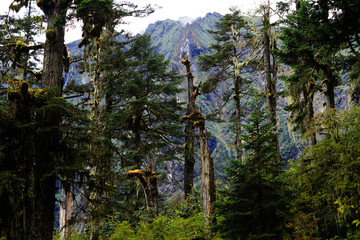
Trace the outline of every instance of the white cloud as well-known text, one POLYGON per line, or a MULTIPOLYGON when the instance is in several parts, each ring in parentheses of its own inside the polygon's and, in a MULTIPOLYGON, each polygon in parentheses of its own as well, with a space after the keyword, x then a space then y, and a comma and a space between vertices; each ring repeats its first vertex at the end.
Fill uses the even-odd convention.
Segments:
MULTIPOLYGON (((204 17, 208 12, 216 12, 223 14, 230 12, 229 7, 236 6, 244 13, 254 9, 266 0, 216 0, 218 1, 210 0, 182 0, 178 1, 172 0, 130 0, 128 1, 136 4, 140 7, 150 4, 156 7, 158 7, 154 13, 144 18, 138 18, 128 17, 124 20, 129 23, 120 27, 135 34, 143 32, 149 24, 160 20, 164 20, 168 19, 177 20, 183 17, 187 17, 193 19, 200 17, 204 17)), ((79 28, 75 29, 67 29, 66 36, 66 43, 81 38, 81 34, 79 28)), ((0 14, 7 12, 7 8, 13 0, 1 0, 2 2, 0 8, 0 14)), ((275 0, 271 1, 275 3, 275 0)))

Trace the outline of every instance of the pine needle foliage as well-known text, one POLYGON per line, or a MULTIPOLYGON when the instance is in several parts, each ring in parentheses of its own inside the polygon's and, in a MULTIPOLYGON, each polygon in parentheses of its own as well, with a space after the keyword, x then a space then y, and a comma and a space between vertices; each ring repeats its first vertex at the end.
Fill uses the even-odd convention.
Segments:
POLYGON ((272 124, 268 122, 268 111, 262 107, 264 100, 261 96, 257 95, 251 105, 251 115, 245 120, 249 123, 242 125, 246 133, 242 134, 243 146, 245 150, 245 161, 231 160, 227 171, 227 175, 230 185, 222 190, 223 195, 215 205, 215 215, 217 219, 217 223, 214 229, 227 239, 280 239, 282 229, 284 205, 282 201, 282 192, 283 184, 280 178, 282 171, 282 163, 276 162, 276 153, 274 145, 271 142, 273 138, 272 124))
POLYGON ((327 111, 315 117, 317 129, 331 134, 325 139, 321 141, 313 147, 306 149, 304 155, 299 159, 292 163, 290 169, 286 175, 286 180, 294 192, 292 201, 289 202, 291 215, 289 216, 287 226, 292 232, 291 239, 358 239, 360 235, 359 226, 360 219, 359 208, 359 201, 360 197, 358 189, 360 183, 359 146, 360 139, 359 108, 357 107, 337 115, 332 111, 327 111))
MULTIPOLYGON (((10 239, 29 239, 34 234, 32 231, 34 224, 39 224, 30 217, 38 211, 38 199, 43 196, 55 201, 55 180, 61 175, 73 176, 77 174, 86 175, 86 168, 89 157, 86 147, 91 138, 87 134, 90 124, 85 111, 74 106, 62 98, 55 97, 53 92, 40 89, 31 89, 26 81, 14 81, 7 93, 7 102, 1 101, 0 123, 0 183, 1 215, 0 220, 1 224, 0 236, 10 239), (43 141, 52 141, 52 139, 43 139, 44 134, 56 135, 58 141, 53 144, 51 149, 43 149, 43 141), (62 117, 59 123, 43 116, 45 111, 54 111, 62 117), (46 191, 42 188, 43 194, 38 197, 37 192, 40 184, 48 183, 46 191), (53 157, 53 161, 48 158, 44 161, 40 154, 45 151, 53 157), (42 174, 39 175, 38 169, 42 169, 42 174)), ((50 208, 54 209, 54 205, 50 204, 50 208)), ((52 214, 49 218, 54 219, 52 214)))
MULTIPOLYGON (((177 72, 169 70, 169 64, 162 55, 154 54, 149 35, 143 35, 130 40, 128 44, 114 49, 113 55, 117 57, 114 73, 111 77, 106 95, 111 103, 106 119, 108 123, 104 134, 114 142, 117 148, 118 155, 115 161, 121 169, 118 176, 122 178, 128 170, 149 168, 153 171, 164 168, 164 163, 177 160, 181 149, 182 126, 179 120, 183 109, 177 98, 177 94, 182 91, 180 85, 182 78, 177 72)), ((124 178, 120 183, 124 193, 119 202, 127 201, 124 211, 131 215, 142 206, 143 198, 141 194, 142 190, 136 185, 138 181, 127 182, 124 178)))

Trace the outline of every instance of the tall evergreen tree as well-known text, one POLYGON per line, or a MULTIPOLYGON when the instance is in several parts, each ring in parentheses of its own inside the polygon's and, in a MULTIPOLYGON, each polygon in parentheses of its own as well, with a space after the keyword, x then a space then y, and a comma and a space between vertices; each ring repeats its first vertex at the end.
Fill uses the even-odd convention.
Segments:
MULTIPOLYGON (((47 26, 44 50, 43 66, 40 85, 46 93, 47 98, 40 102, 34 100, 36 94, 30 89, 28 83, 15 81, 14 86, 7 91, 8 99, 16 113, 14 118, 27 126, 34 124, 40 126, 35 135, 32 147, 32 152, 21 152, 23 158, 26 162, 17 162, 20 169, 23 164, 31 163, 30 173, 31 181, 29 187, 32 198, 28 198, 31 212, 25 216, 30 218, 24 222, 26 229, 14 238, 27 239, 51 239, 53 234, 56 181, 58 167, 65 168, 72 161, 74 162, 73 156, 68 155, 72 146, 81 149, 78 143, 66 144, 65 140, 69 134, 69 128, 65 124, 68 112, 61 110, 67 103, 62 102, 62 88, 64 84, 62 74, 69 69, 69 56, 64 43, 65 25, 69 17, 74 16, 67 14, 70 7, 80 15, 77 16, 87 23, 93 24, 91 29, 101 30, 98 26, 103 27, 104 14, 96 14, 101 12, 101 3, 112 6, 113 0, 74 0, 40 0, 35 2, 45 16, 47 26), (41 108, 41 115, 32 107, 41 108)), ((15 49, 20 50, 21 60, 30 59, 26 53, 39 47, 19 42, 15 44, 15 49)), ((21 7, 28 7, 35 1, 29 0, 14 0, 10 6, 12 10, 19 11, 21 7)), ((98 157, 93 160, 86 164, 91 167, 102 158, 98 157)), ((25 131, 14 137, 26 135, 26 128, 20 128, 25 131)), ((129 10, 116 9, 123 14, 129 10)), ((12 225, 9 233, 17 226, 12 225)), ((10 200, 12 195, 4 194, 10 200)), ((83 115, 79 115, 80 119, 84 121, 83 115)), ((85 162, 85 158, 78 157, 85 162)), ((12 86, 11 80, 8 85, 12 86)), ((90 152, 96 150, 92 148, 90 152)), ((19 219, 14 219, 15 223, 19 219)))
POLYGON ((328 73, 330 81, 331 79, 331 69, 325 64, 329 64, 329 57, 332 63, 330 67, 339 68, 348 72, 350 76, 351 95, 350 99, 354 104, 359 104, 359 97, 360 93, 359 82, 359 46, 360 42, 359 37, 359 28, 357 23, 358 21, 356 14, 360 9, 360 4, 356 1, 345 1, 341 0, 337 1, 321 0, 318 4, 312 3, 312 18, 317 19, 320 31, 317 32, 317 38, 323 45, 325 52, 322 57, 328 58, 327 62, 322 61, 321 68, 328 73))
POLYGON ((200 56, 199 60, 202 70, 211 72, 211 76, 207 81, 203 83, 202 90, 207 93, 208 93, 215 89, 222 81, 231 80, 233 81, 233 91, 231 94, 233 97, 235 107, 233 119, 233 122, 235 126, 235 147, 237 154, 237 159, 241 162, 242 155, 241 142, 240 138, 241 132, 241 124, 242 114, 241 99, 247 90, 250 83, 242 74, 244 72, 244 68, 250 66, 248 59, 250 40, 252 35, 248 28, 248 24, 245 18, 241 16, 239 10, 233 9, 231 13, 224 16, 215 25, 218 30, 209 30, 216 42, 208 47, 214 52, 211 54, 200 56))
POLYGON ((50 199, 46 199, 48 204, 39 209, 38 193, 50 197, 42 191, 50 189, 43 188, 37 189, 37 182, 42 182, 65 172, 80 173, 86 172, 83 165, 89 157, 86 153, 86 145, 90 137, 87 133, 90 123, 84 111, 60 98, 54 98, 51 93, 38 89, 31 89, 26 81, 13 81, 7 91, 7 102, 1 102, 1 123, 0 127, 1 143, 0 165, 2 186, 0 191, 1 205, 1 223, 0 236, 9 239, 52 239, 54 223, 54 210, 53 199, 55 199, 55 185, 50 199), (42 141, 43 133, 49 131, 49 127, 46 121, 43 121, 43 112, 50 108, 62 115, 62 121, 59 127, 59 132, 63 137, 51 154, 58 156, 52 164, 53 169, 45 175, 37 176, 37 146, 37 142, 42 141), (50 208, 52 204, 52 217, 48 216, 51 221, 51 231, 43 225, 42 220, 34 217, 45 212, 45 206, 50 208), (51 233, 37 233, 39 228, 44 231, 48 229, 51 233))
POLYGON ((359 164, 359 153, 360 126, 358 117, 359 111, 359 107, 354 107, 352 110, 346 111, 335 116, 331 111, 326 111, 319 116, 315 117, 316 127, 315 131, 322 131, 331 129, 331 135, 327 138, 320 141, 314 146, 305 150, 305 154, 300 158, 290 165, 290 171, 287 172, 285 180, 289 183, 293 193, 293 197, 292 201, 288 203, 291 208, 287 224, 292 231, 290 239, 358 239, 360 235, 359 228, 359 224, 360 214, 358 202, 360 197, 358 189, 360 179, 359 164))
POLYGON ((263 107, 264 99, 261 95, 257 95, 251 105, 251 111, 250 116, 246 118, 247 124, 243 124, 244 132, 242 136, 245 159, 243 163, 236 159, 231 160, 229 168, 227 170, 227 175, 230 186, 223 191, 223 198, 215 204, 215 215, 217 219, 217 223, 215 227, 224 237, 231 239, 280 239, 283 224, 282 213, 284 209, 284 203, 281 202, 282 196, 283 184, 279 177, 282 172, 282 163, 276 162, 276 154, 275 147, 272 143, 274 133, 272 124, 269 120, 268 116, 269 112, 263 107))
MULTIPOLYGON (((186 199, 192 192, 192 188, 194 187, 194 183, 195 149, 195 142, 194 135, 195 133, 193 123, 190 121, 186 121, 185 129, 184 130, 185 134, 184 161, 185 159, 184 166, 184 193, 186 199)), ((199 93, 199 89, 197 89, 197 93, 195 93, 194 84, 194 76, 191 70, 191 63, 188 57, 184 51, 183 56, 181 61, 184 66, 185 64, 187 75, 187 88, 188 94, 187 105, 187 109, 186 114, 188 115, 195 110, 195 101, 197 96, 193 95, 199 93)))
POLYGON ((41 75, 39 67, 40 63, 40 55, 43 45, 36 40, 36 35, 38 35, 41 30, 44 20, 42 16, 35 16, 34 7, 30 2, 28 10, 24 15, 23 18, 17 18, 9 15, 4 15, 0 16, 0 20, 2 24, 1 29, 1 45, 0 49, 1 53, 0 66, 2 73, 1 78, 3 83, 10 79, 18 78, 35 84, 39 84, 41 79, 41 75))
MULTIPOLYGON (((331 41, 324 37, 330 30, 330 26, 320 19, 323 12, 316 9, 320 6, 316 3, 307 1, 297 1, 297 9, 294 13, 290 14, 284 22, 285 24, 280 37, 283 43, 281 49, 277 54, 282 62, 292 67, 294 71, 287 79, 288 90, 290 102, 288 108, 291 113, 291 120, 296 124, 302 134, 308 132, 314 115, 314 94, 318 92, 322 93, 325 99, 323 105, 328 109, 335 108, 335 88, 339 83, 339 79, 338 72, 336 68, 335 48, 331 47, 331 41)), ((307 134, 307 145, 312 146, 317 143, 315 134, 307 134)))
MULTIPOLYGON (((276 58, 272 54, 271 50, 277 48, 277 43, 275 31, 271 31, 276 27, 270 25, 270 1, 268 0, 268 3, 262 7, 263 9, 263 13, 262 26, 263 24, 262 35, 263 55, 262 57, 263 61, 263 65, 265 80, 266 98, 267 104, 269 108, 270 113, 269 115, 271 123, 273 124, 274 132, 277 132, 278 127, 277 112, 277 76, 278 66, 276 58)), ((281 162, 280 148, 278 134, 274 135, 273 143, 275 144, 277 155, 277 160, 281 162)))
MULTIPOLYGON (((122 74, 115 74, 109 83, 106 94, 111 98, 111 114, 108 115, 108 121, 106 133, 117 145, 120 159, 118 161, 123 170, 131 170, 135 169, 148 168, 152 171, 156 171, 163 163, 176 160, 179 149, 181 133, 181 125, 179 121, 182 109, 177 99, 177 94, 182 91, 179 87, 182 79, 177 72, 168 70, 168 61, 165 61, 162 55, 154 54, 151 44, 150 36, 142 35, 131 40, 128 47, 114 50, 113 56, 118 56, 117 65, 120 68, 115 71, 122 74)), ((127 206, 127 211, 135 210, 140 206, 127 206)), ((127 194, 133 192, 137 189, 129 189, 127 194)), ((134 197, 134 194, 128 197, 134 197)))

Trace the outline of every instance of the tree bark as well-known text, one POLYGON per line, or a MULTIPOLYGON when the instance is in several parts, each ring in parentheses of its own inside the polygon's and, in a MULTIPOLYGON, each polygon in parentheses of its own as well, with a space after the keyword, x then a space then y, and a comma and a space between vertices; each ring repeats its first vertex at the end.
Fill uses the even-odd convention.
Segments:
MULTIPOLYGON (((36 152, 36 160, 34 170, 34 188, 33 209, 34 213, 32 223, 32 228, 31 239, 47 240, 52 239, 54 224, 55 188, 56 181, 55 168, 55 162, 59 160, 59 144, 61 137, 58 127, 60 123, 60 117, 58 113, 53 110, 45 110, 43 117, 44 130, 39 133, 35 148, 36 152)), ((42 88, 48 89, 52 88, 56 88, 56 96, 62 96, 62 91, 63 81, 62 76, 63 70, 64 36, 64 31, 66 11, 71 0, 57 0, 53 2, 47 1, 38 1, 37 4, 43 11, 47 18, 47 27, 45 44, 44 49, 43 70, 42 77, 42 88)))
POLYGON ((59 206, 59 221, 60 237, 61 239, 65 239, 65 235, 66 229, 65 231, 66 223, 66 202, 67 204, 66 197, 67 199, 66 190, 64 184, 65 183, 61 183, 61 198, 59 206))
POLYGON ((242 79, 240 75, 240 66, 238 56, 239 40, 240 42, 239 36, 239 32, 235 29, 233 25, 231 26, 232 36, 232 40, 233 54, 232 59, 234 71, 233 73, 234 83, 234 92, 235 114, 235 145, 237 156, 237 160, 242 163, 242 156, 241 135, 241 95, 240 97, 241 93, 240 87, 242 86, 242 79))
POLYGON ((311 147, 315 145, 317 142, 316 135, 312 128, 314 127, 314 124, 312 123, 314 115, 313 98, 313 96, 309 97, 310 94, 306 91, 306 89, 305 85, 303 88, 305 89, 304 91, 305 109, 306 113, 305 122, 306 125, 305 130, 307 134, 306 139, 306 145, 307 147, 311 147))
MULTIPOLYGON (((266 101, 268 108, 269 106, 270 119, 269 119, 273 126, 273 131, 277 134, 277 115, 276 111, 277 107, 276 93, 277 71, 277 66, 275 58, 273 58, 273 65, 271 68, 271 45, 270 41, 269 30, 267 29, 270 25, 270 14, 269 3, 265 8, 263 22, 263 26, 266 28, 263 33, 263 44, 264 48, 263 52, 264 66, 265 79, 266 93, 266 101)), ((278 135, 275 135, 272 142, 274 146, 276 153, 276 160, 280 162, 281 160, 280 147, 279 142, 278 135)), ((275 41, 273 47, 275 47, 276 43, 275 41)))
POLYGON ((216 195, 214 171, 213 159, 212 159, 210 150, 207 143, 207 133, 205 125, 205 117, 199 112, 200 118, 196 121, 199 122, 198 127, 200 143, 201 153, 202 178, 202 193, 203 213, 205 220, 206 225, 211 225, 211 216, 213 209, 213 204, 216 199, 216 195))
POLYGON ((236 119, 235 124, 235 144, 237 155, 237 160, 242 163, 242 155, 241 136, 241 111, 240 92, 240 83, 241 79, 238 75, 238 71, 235 71, 234 82, 234 89, 235 93, 234 97, 235 107, 235 115, 236 119))
MULTIPOLYGON (((185 199, 192 194, 193 183, 194 179, 194 166, 195 162, 194 149, 194 133, 195 135, 193 124, 191 121, 186 121, 185 130, 185 152, 184 175, 184 189, 185 199)), ((191 65, 190 61, 184 52, 182 62, 186 67, 187 76, 188 90, 188 95, 187 110, 186 115, 189 115, 195 108, 195 104, 193 92, 194 92, 194 82, 193 84, 194 77, 190 69, 191 65)))
POLYGON ((150 157, 150 172, 148 180, 149 184, 150 192, 150 200, 152 203, 152 207, 156 208, 155 209, 156 215, 158 215, 159 214, 158 207, 159 206, 158 201, 158 179, 156 173, 156 159, 151 156, 150 157))
POLYGON ((65 15, 69 0, 56 0, 51 9, 42 7, 41 8, 44 12, 47 18, 47 24, 46 39, 44 49, 43 71, 42 82, 42 88, 57 88, 58 95, 61 96, 62 91, 63 81, 62 76, 64 63, 63 62, 64 49, 65 49, 64 39, 65 15))
POLYGON ((336 108, 335 107, 335 90, 336 78, 334 75, 332 70, 329 65, 325 64, 320 64, 321 69, 323 70, 327 79, 323 82, 325 82, 326 89, 325 93, 326 101, 326 109, 336 108))
POLYGON ((68 239, 70 235, 71 231, 71 229, 69 225, 69 222, 71 218, 72 208, 72 186, 70 185, 66 186, 65 182, 66 180, 63 181, 61 185, 61 201, 59 205, 59 221, 60 235, 61 239, 68 239))

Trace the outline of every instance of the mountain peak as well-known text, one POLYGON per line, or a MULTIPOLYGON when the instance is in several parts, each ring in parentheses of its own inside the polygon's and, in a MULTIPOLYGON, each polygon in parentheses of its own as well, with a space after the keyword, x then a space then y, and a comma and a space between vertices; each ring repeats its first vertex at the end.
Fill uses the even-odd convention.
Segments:
POLYGON ((223 16, 221 14, 217 12, 212 12, 214 13, 207 13, 205 17, 207 18, 213 16, 217 18, 221 18, 223 16))
POLYGON ((181 17, 177 20, 184 26, 186 26, 188 24, 192 24, 196 19, 188 17, 184 16, 186 17, 181 17))

